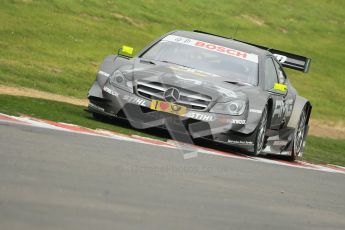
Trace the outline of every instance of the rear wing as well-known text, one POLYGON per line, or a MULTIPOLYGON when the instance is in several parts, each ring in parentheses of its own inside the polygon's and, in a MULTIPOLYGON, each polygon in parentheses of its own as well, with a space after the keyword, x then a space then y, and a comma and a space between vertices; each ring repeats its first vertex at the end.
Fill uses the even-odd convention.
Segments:
POLYGON ((212 35, 215 36, 229 39, 257 47, 258 48, 266 50, 272 53, 277 59, 281 64, 284 67, 300 71, 307 73, 309 70, 311 59, 307 57, 302 56, 275 49, 269 48, 264 46, 258 45, 243 41, 235 39, 217 35, 197 30, 194 30, 194 32, 212 35))
POLYGON ((263 46, 250 43, 234 39, 233 40, 257 47, 268 51, 272 53, 277 59, 281 64, 284 67, 289 68, 307 73, 309 70, 311 59, 306 57, 294 54, 279 50, 266 47, 263 46))

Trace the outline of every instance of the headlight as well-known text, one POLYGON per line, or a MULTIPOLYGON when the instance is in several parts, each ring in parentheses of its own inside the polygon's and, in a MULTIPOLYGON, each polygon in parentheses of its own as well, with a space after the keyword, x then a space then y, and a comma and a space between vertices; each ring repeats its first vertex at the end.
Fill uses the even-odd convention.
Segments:
POLYGON ((110 84, 114 86, 122 89, 128 92, 134 93, 133 92, 133 85, 132 81, 129 80, 125 78, 125 76, 118 70, 116 70, 110 77, 110 84))
POLYGON ((242 115, 245 110, 246 106, 246 102, 243 100, 236 100, 226 103, 218 103, 214 105, 210 112, 223 114, 236 115, 242 115))

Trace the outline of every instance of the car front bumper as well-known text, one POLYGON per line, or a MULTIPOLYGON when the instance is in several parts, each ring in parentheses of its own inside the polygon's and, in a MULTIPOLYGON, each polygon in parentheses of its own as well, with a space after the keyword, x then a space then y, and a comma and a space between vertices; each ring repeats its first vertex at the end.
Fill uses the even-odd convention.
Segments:
POLYGON ((248 147, 253 146, 253 134, 247 135, 241 133, 241 129, 245 126, 246 122, 244 115, 240 116, 233 116, 221 114, 211 113, 204 111, 199 111, 188 109, 184 115, 180 116, 168 113, 158 111, 150 109, 152 101, 135 94, 113 86, 107 82, 102 89, 96 81, 92 87, 97 87, 98 95, 93 95, 94 90, 90 90, 88 97, 89 101, 88 111, 95 113, 98 113, 110 116, 117 116, 126 118, 134 128, 143 129, 154 127, 167 127, 167 121, 170 125, 169 128, 183 125, 191 136, 194 138, 208 138, 218 142, 232 145, 248 147))

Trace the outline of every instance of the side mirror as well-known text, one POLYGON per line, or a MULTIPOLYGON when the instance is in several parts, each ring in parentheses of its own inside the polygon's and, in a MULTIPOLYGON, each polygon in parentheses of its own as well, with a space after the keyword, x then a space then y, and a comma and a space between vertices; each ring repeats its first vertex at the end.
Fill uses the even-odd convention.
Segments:
POLYGON ((118 49, 118 55, 120 55, 128 57, 132 57, 133 51, 134 49, 133 48, 129 46, 123 45, 122 47, 118 49))
POLYGON ((273 93, 285 95, 287 92, 288 87, 287 86, 286 84, 276 83, 275 82, 273 89, 269 90, 269 91, 273 93))

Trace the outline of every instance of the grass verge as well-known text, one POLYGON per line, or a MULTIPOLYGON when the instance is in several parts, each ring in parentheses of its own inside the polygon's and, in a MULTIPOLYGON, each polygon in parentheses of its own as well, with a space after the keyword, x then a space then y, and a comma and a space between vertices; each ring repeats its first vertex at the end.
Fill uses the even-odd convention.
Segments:
POLYGON ((129 126, 128 122, 121 120, 114 121, 109 119, 108 121, 98 121, 93 118, 92 114, 84 111, 85 107, 66 103, 28 97, 0 95, 0 113, 5 113, 5 114, 18 116, 22 114, 29 115, 38 118, 78 125, 93 129, 104 129, 125 134, 131 134, 154 138, 163 140, 164 138, 156 136, 154 132, 142 132, 134 129, 129 126))
MULTIPOLYGON (((84 107, 65 103, 33 98, 3 95, 0 95, 0 112, 11 115, 27 114, 35 117, 60 122, 70 123, 94 129, 99 128, 119 132, 126 134, 134 134, 163 140, 167 138, 166 134, 162 134, 161 130, 158 131, 154 129, 150 130, 140 131, 131 128, 127 122, 115 121, 109 122, 107 123, 94 120, 91 114, 84 111, 84 107)), ((345 140, 337 140, 310 136, 309 135, 305 153, 302 159, 316 163, 327 163, 345 166, 345 140)))
POLYGON ((307 140, 307 143, 303 159, 310 162, 319 163, 326 163, 338 165, 345 166, 345 140, 334 139, 324 138, 309 136, 307 140))

